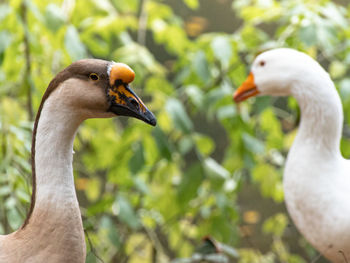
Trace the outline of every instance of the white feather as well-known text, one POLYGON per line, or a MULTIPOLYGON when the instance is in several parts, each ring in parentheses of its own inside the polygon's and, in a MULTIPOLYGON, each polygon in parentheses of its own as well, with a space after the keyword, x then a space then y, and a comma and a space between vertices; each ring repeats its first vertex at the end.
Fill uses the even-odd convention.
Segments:
POLYGON ((304 53, 289 49, 276 49, 262 54, 257 57, 252 68, 256 86, 262 95, 291 95, 296 98, 301 110, 301 123, 296 137, 288 156, 284 173, 284 183, 285 199, 289 213, 297 227, 309 242, 332 262, 345 262, 342 253, 350 260, 350 161, 343 158, 340 152, 340 141, 342 132, 343 116, 341 101, 332 81, 329 76, 318 63, 304 53), (265 62, 264 67, 259 63, 263 60, 265 62))

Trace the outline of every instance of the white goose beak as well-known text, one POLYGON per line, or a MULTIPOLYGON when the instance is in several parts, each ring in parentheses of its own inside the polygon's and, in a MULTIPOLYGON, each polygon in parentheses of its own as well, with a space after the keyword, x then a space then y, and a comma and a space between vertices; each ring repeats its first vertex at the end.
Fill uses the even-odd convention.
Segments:
POLYGON ((233 100, 237 103, 238 103, 245 100, 250 97, 255 96, 260 93, 257 88, 254 81, 254 76, 252 72, 250 72, 247 78, 242 84, 235 92, 233 96, 233 100))

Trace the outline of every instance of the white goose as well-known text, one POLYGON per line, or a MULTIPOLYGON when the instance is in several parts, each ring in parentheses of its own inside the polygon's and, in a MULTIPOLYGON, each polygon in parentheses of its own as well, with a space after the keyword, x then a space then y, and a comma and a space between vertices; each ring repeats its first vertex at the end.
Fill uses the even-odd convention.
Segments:
POLYGON ((234 101, 239 102, 256 95, 286 96, 291 95, 295 97, 301 109, 301 120, 299 129, 292 147, 289 152, 285 168, 283 182, 287 209, 295 224, 300 231, 310 243, 332 262, 345 262, 344 256, 350 263, 350 161, 343 158, 339 149, 343 122, 342 104, 333 83, 328 74, 315 60, 303 53, 290 49, 283 48, 264 52, 255 59, 248 78, 234 94, 234 101))
POLYGON ((121 115, 136 117, 152 125, 156 125, 156 119, 143 103, 129 87, 129 83, 134 79, 134 72, 125 64, 117 63, 94 59, 86 59, 74 63, 58 74, 50 83, 43 97, 34 125, 32 151, 32 163, 33 191, 30 211, 23 226, 18 230, 8 235, 0 235, 0 263, 37 263, 41 262, 58 263, 85 263, 86 251, 85 242, 81 216, 74 186, 72 166, 72 154, 74 138, 79 125, 87 118, 106 118, 121 115))

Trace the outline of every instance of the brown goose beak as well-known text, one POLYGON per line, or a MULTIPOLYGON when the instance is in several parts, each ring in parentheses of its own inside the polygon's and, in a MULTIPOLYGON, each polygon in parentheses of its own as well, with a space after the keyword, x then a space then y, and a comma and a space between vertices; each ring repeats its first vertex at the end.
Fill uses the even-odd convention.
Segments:
POLYGON ((109 110, 117 115, 122 116, 127 116, 134 117, 143 121, 155 127, 157 121, 155 117, 152 112, 148 109, 138 96, 130 89, 129 85, 123 83, 118 86, 114 86, 108 91, 108 95, 110 102, 110 106, 109 110))
POLYGON ((133 70, 125 64, 119 63, 115 63, 110 71, 110 86, 107 91, 107 95, 110 105, 109 110, 115 114, 121 116, 127 116, 134 117, 143 121, 155 127, 157 121, 155 117, 152 112, 148 109, 142 101, 132 90, 128 84, 134 80, 135 74, 133 70))
POLYGON ((247 78, 243 83, 235 92, 233 96, 233 100, 237 103, 238 103, 245 100, 250 97, 255 96, 260 93, 257 89, 257 88, 254 81, 254 75, 250 72, 247 78))

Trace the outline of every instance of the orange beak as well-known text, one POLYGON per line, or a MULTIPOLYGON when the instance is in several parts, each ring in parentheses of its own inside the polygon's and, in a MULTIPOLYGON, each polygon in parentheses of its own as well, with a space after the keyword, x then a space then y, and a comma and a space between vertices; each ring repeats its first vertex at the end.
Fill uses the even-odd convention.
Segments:
POLYGON ((254 75, 250 72, 247 78, 243 83, 235 92, 233 96, 233 100, 237 103, 238 103, 245 100, 250 97, 255 96, 260 93, 258 91, 254 81, 254 75))

